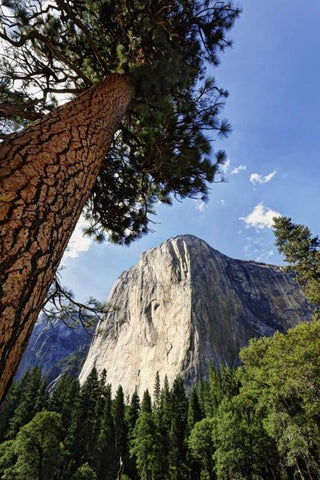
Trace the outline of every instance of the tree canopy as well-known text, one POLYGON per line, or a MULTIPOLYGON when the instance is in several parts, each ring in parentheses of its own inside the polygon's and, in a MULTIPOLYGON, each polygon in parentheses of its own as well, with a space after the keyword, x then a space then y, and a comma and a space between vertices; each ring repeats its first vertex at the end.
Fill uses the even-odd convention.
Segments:
POLYGON ((58 103, 62 95, 76 96, 111 73, 118 72, 129 75, 135 86, 135 94, 131 105, 122 121, 110 151, 106 153, 103 165, 85 209, 85 213, 90 225, 87 231, 101 241, 105 235, 112 241, 126 244, 146 232, 154 204, 158 201, 171 203, 172 195, 180 198, 199 195, 205 198, 208 192, 207 182, 212 182, 226 156, 223 151, 213 152, 211 144, 215 137, 211 133, 226 135, 230 132, 229 122, 217 118, 228 92, 217 86, 213 78, 209 78, 206 71, 209 64, 216 66, 219 62, 219 53, 232 44, 226 35, 240 11, 229 1, 115 0, 56 0, 47 2, 26 0, 4 0, 0 11, 1 19, 0 35, 4 51, 1 57, 0 109, 3 136, 50 112, 58 103))
POLYGON ((318 314, 320 311, 320 241, 317 236, 313 236, 310 230, 307 226, 296 224, 292 222, 291 218, 285 217, 279 217, 274 219, 274 232, 276 239, 275 245, 278 247, 279 252, 284 254, 285 261, 289 263, 288 269, 293 272, 297 281, 302 288, 310 303, 314 305, 318 314))

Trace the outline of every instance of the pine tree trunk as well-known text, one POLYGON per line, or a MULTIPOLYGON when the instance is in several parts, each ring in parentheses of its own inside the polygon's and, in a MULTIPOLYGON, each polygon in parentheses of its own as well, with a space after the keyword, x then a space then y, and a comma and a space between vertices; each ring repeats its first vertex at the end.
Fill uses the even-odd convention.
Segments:
POLYGON ((10 136, 0 147, 0 404, 25 348, 34 325, 65 249, 98 174, 105 154, 109 147, 119 122, 132 98, 133 89, 126 76, 113 74, 72 101, 58 108, 43 119, 36 121, 20 133, 10 136))

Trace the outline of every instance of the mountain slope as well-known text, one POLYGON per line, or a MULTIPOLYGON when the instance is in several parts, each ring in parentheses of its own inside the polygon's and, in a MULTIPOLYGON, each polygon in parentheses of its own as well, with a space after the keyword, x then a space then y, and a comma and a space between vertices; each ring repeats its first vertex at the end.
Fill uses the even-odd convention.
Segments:
POLYGON ((108 380, 116 388, 120 383, 127 394, 132 394, 135 388, 141 393, 147 388, 152 391, 155 375, 158 370, 162 380, 166 374, 171 382, 180 373, 188 386, 207 374, 207 363, 237 365, 239 349, 247 344, 250 337, 270 335, 277 330, 283 332, 300 322, 311 318, 306 299, 292 277, 280 267, 232 259, 211 248, 207 243, 191 235, 182 235, 171 239, 141 255, 138 264, 123 273, 115 283, 108 299, 117 309, 105 316, 97 327, 99 334, 94 338, 80 376, 82 383, 94 365, 100 370, 106 367, 108 380))
POLYGON ((17 369, 15 377, 17 379, 21 377, 25 371, 32 368, 37 365, 42 369, 43 375, 47 377, 49 383, 54 380, 63 372, 69 373, 76 377, 80 371, 88 350, 92 337, 81 325, 74 328, 70 328, 61 320, 48 320, 44 314, 39 318, 33 330, 26 350, 17 369))

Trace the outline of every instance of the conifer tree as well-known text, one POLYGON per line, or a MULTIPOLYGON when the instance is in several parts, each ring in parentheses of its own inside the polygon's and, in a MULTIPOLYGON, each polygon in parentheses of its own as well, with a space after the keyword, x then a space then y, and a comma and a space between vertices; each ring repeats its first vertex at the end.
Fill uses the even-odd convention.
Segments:
POLYGON ((200 379, 198 386, 198 395, 200 403, 201 408, 205 415, 205 417, 213 417, 212 400, 210 394, 209 382, 203 379, 200 379))
POLYGON ((101 392, 96 368, 94 367, 90 373, 81 389, 80 394, 75 405, 72 417, 71 424, 66 436, 65 443, 67 452, 65 472, 66 478, 72 475, 78 467, 87 462, 93 465, 95 457, 101 418, 97 414, 97 407, 100 403, 101 392))
MULTIPOLYGON (((213 460, 214 446, 212 437, 214 420, 212 419, 205 418, 195 424, 188 439, 188 445, 191 453, 191 457, 202 467, 202 475, 210 480, 216 480, 216 476, 214 470, 214 464, 213 460)), ((194 468, 192 472, 192 479, 201 478, 201 473, 199 476, 199 470, 194 468)))
POLYGON ((56 412, 61 414, 63 428, 67 431, 70 426, 72 417, 72 412, 74 407, 78 401, 78 397, 80 390, 79 380, 73 378, 68 375, 63 375, 59 381, 56 387, 52 393, 49 400, 49 409, 56 412))
POLYGON ((188 423, 187 421, 188 428, 188 432, 190 433, 196 423, 203 419, 204 415, 203 411, 201 407, 197 391, 195 386, 193 384, 192 387, 191 392, 188 404, 188 423))
POLYGON ((170 430, 169 464, 170 474, 170 478, 173 480, 183 480, 187 478, 187 468, 186 464, 187 462, 186 458, 187 452, 186 438, 187 428, 187 418, 188 408, 187 399, 182 379, 181 377, 177 377, 173 383, 171 396, 172 408, 172 418, 170 430))
POLYGON ((13 418, 15 410, 16 410, 21 400, 25 386, 28 381, 30 374, 29 369, 20 379, 11 386, 5 400, 1 406, 0 423, 0 443, 4 441, 7 435, 10 420, 13 418))
POLYGON ((114 424, 115 444, 115 461, 119 467, 120 462, 124 462, 124 466, 126 469, 126 462, 128 458, 129 454, 128 447, 128 428, 125 419, 125 410, 124 395, 122 386, 119 386, 112 404, 112 411, 114 424))
POLYGON ((152 409, 158 441, 154 449, 154 459, 152 473, 154 480, 168 479, 169 464, 168 460, 169 444, 169 434, 171 422, 170 409, 171 411, 169 385, 167 377, 165 377, 163 390, 161 387, 159 372, 156 373, 154 388, 153 407, 152 409))
POLYGON ((148 413, 152 413, 151 397, 149 392, 147 388, 144 393, 141 405, 141 413, 145 412, 148 413))
POLYGON ((204 413, 201 407, 197 391, 193 384, 188 404, 187 431, 186 435, 188 436, 188 445, 187 460, 189 472, 192 480, 199 480, 201 473, 201 463, 198 458, 194 455, 190 446, 190 436, 195 426, 199 421, 203 419, 204 413))
POLYGON ((208 189, 207 182, 212 182, 225 156, 223 152, 212 152, 211 141, 203 132, 225 135, 231 130, 228 122, 219 120, 218 116, 227 93, 206 76, 207 64, 217 66, 219 53, 232 44, 226 36, 239 12, 230 1, 130 0, 125 2, 77 0, 57 0, 47 3, 24 0, 8 0, 0 11, 1 21, 0 35, 6 50, 0 65, 2 75, 0 113, 5 117, 3 134, 11 133, 12 128, 24 126, 31 120, 38 119, 14 135, 9 135, 1 145, 1 227, 1 310, 7 329, 0 342, 1 399, 14 372, 45 298, 71 234, 83 209, 90 222, 89 232, 101 240, 105 234, 118 243, 128 243, 148 230, 149 216, 156 201, 171 203, 170 193, 181 198, 198 195, 206 197, 208 189), (57 108, 56 94, 74 95, 74 100, 57 108))
MULTIPOLYGON (((140 407, 140 401, 139 396, 136 389, 131 398, 131 401, 126 413, 126 419, 128 427, 128 440, 129 450, 131 449, 134 436, 133 434, 136 423, 139 417, 141 408, 140 407)), ((128 477, 132 480, 138 480, 138 474, 136 468, 136 457, 134 453, 131 453, 127 461, 127 466, 126 470, 128 474, 128 477)))
POLYGON ((222 383, 222 375, 221 368, 216 367, 211 364, 209 367, 209 389, 210 407, 211 415, 209 416, 214 416, 224 396, 223 388, 222 383))
POLYGON ((35 414, 46 407, 48 399, 46 391, 46 381, 42 379, 42 373, 40 367, 34 367, 27 378, 20 401, 15 410, 14 414, 9 423, 9 430, 7 434, 7 438, 14 438, 22 426, 31 421, 35 414))
POLYGON ((136 424, 133 434, 132 446, 130 452, 131 455, 136 457, 136 464, 138 473, 141 480, 153 480, 152 470, 155 459, 155 447, 157 443, 157 437, 156 426, 154 422, 152 413, 146 410, 141 412, 141 414, 136 424))
POLYGON ((140 403, 139 395, 138 394, 136 389, 132 396, 129 408, 127 412, 127 418, 128 430, 129 440, 132 436, 132 433, 135 426, 136 422, 139 417, 140 411, 141 410, 140 403))
POLYGON ((278 248, 279 252, 284 254, 285 261, 289 263, 288 269, 293 272, 297 281, 301 286, 310 302, 315 306, 318 313, 320 312, 320 241, 317 236, 313 236, 309 228, 303 225, 294 224, 290 218, 286 217, 276 217, 274 220, 274 232, 276 239, 275 244, 278 248))
POLYGON ((153 409, 154 411, 158 411, 160 409, 161 399, 161 389, 160 376, 158 370, 156 373, 154 385, 153 400, 153 409))
POLYGON ((163 389, 162 387, 161 394, 161 408, 163 428, 165 429, 168 434, 170 430, 171 421, 172 407, 172 397, 170 389, 168 380, 167 375, 165 375, 163 389))
POLYGON ((96 463, 97 480, 114 480, 118 466, 115 460, 115 437, 114 424, 112 415, 111 386, 107 385, 105 390, 104 397, 105 401, 103 414, 101 422, 101 426, 97 444, 97 465, 96 463))

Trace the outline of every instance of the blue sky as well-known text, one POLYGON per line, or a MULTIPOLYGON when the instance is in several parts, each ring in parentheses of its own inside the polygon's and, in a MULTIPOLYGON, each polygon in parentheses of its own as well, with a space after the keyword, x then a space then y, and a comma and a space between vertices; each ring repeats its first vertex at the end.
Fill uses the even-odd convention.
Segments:
POLYGON ((275 248, 271 225, 272 216, 276 213, 291 217, 294 222, 307 225, 316 236, 320 234, 319 198, 320 194, 319 168, 320 164, 320 37, 319 33, 320 17, 320 0, 310 0, 304 4, 297 0, 243 0, 239 5, 243 10, 241 17, 229 35, 234 41, 234 47, 222 56, 219 68, 213 72, 219 86, 229 89, 230 96, 221 116, 228 118, 233 128, 233 134, 214 147, 226 149, 228 157, 225 182, 212 185, 209 202, 205 205, 200 201, 186 200, 171 207, 159 205, 155 219, 157 223, 150 227, 155 230, 128 247, 122 247, 109 244, 97 244, 81 237, 81 224, 77 229, 63 260, 62 283, 70 288, 81 301, 93 296, 101 300, 106 299, 113 284, 120 273, 137 262, 141 253, 178 234, 192 234, 198 236, 223 253, 234 258, 281 264, 282 260, 275 248))

